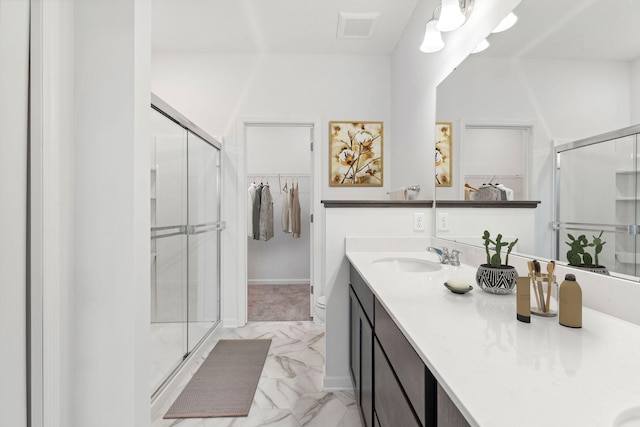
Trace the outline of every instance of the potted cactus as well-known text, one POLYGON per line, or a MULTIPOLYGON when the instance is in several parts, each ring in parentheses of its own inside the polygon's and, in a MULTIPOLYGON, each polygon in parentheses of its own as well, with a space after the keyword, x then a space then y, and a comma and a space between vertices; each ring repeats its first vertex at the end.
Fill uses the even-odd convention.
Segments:
POLYGON ((518 240, 517 238, 513 241, 509 243, 502 240, 502 234, 498 234, 495 240, 491 239, 490 231, 485 230, 482 237, 486 253, 487 263, 480 265, 476 273, 476 283, 485 291, 489 293, 500 294, 508 294, 513 292, 518 274, 515 268, 508 264, 510 254, 518 240), (502 261, 502 251, 506 246, 506 254, 504 264, 502 261), (493 255, 490 250, 493 250, 493 255))
POLYGON ((598 236, 592 236, 593 238, 591 242, 589 242, 585 235, 581 235, 576 238, 571 234, 567 234, 569 241, 565 242, 570 248, 566 255, 570 266, 597 273, 609 275, 607 268, 599 264, 599 254, 601 253, 606 242, 602 241, 603 230, 598 236), (595 249, 593 257, 586 249, 591 247, 595 249))

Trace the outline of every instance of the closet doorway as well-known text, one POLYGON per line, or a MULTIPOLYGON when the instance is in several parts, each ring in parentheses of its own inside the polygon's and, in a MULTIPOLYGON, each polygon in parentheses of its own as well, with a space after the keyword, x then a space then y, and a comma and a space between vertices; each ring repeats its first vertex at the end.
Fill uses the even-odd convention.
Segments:
MULTIPOLYGON (((462 132, 459 151, 460 161, 459 182, 478 188, 485 184, 502 184, 514 191, 514 200, 528 200, 529 195, 533 125, 529 124, 480 124, 468 123, 461 123, 462 132)), ((460 185, 460 199, 464 198, 464 186, 460 185)))
POLYGON ((247 214, 247 319, 253 321, 311 320, 313 310, 312 281, 312 266, 313 228, 311 223, 313 182, 313 161, 311 147, 314 129, 313 124, 267 123, 252 123, 245 126, 246 152, 247 214), (268 203, 272 203, 272 216, 268 214, 268 203), (265 224, 265 207, 267 211, 267 220, 265 224), (252 196, 249 191, 257 193, 252 196))

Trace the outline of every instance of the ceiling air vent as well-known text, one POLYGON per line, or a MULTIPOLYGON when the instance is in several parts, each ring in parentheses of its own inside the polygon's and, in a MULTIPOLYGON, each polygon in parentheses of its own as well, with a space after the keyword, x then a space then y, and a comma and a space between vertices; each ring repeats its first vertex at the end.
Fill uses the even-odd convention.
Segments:
POLYGON ((374 23, 380 14, 376 12, 368 13, 339 12, 337 38, 349 39, 352 38, 370 38, 373 33, 374 23))

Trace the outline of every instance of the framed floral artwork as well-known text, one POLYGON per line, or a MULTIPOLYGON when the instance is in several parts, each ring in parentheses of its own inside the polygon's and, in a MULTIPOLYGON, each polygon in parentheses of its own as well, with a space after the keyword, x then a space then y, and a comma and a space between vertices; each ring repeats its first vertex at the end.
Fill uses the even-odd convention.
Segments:
POLYGON ((330 186, 383 186, 383 122, 353 122, 331 121, 329 125, 330 169, 330 186))
POLYGON ((452 122, 436 122, 436 129, 435 154, 435 175, 436 187, 448 187, 452 186, 452 122))

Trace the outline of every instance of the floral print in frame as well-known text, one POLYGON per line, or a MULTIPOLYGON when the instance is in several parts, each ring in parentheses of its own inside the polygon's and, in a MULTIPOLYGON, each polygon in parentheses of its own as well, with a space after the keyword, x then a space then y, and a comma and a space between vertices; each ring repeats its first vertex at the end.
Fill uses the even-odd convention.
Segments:
POLYGON ((330 186, 383 186, 383 122, 341 122, 333 121, 329 123, 330 144, 330 186))
POLYGON ((452 122, 436 122, 436 129, 435 154, 435 177, 436 187, 452 187, 452 122))

